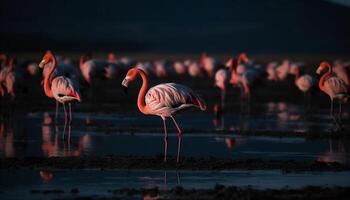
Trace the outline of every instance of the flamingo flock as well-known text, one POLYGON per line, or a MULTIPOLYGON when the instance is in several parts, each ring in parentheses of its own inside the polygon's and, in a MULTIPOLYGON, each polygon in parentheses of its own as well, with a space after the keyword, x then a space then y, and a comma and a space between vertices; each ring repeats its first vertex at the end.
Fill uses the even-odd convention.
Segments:
MULTIPOLYGON (((140 77, 142 82, 137 99, 137 106, 140 112, 146 115, 156 115, 162 119, 164 132, 164 161, 167 161, 168 137, 166 119, 171 118, 177 130, 178 141, 177 150, 177 163, 180 159, 182 130, 175 119, 177 113, 191 107, 197 108, 204 112, 207 108, 207 103, 200 94, 195 92, 187 86, 176 83, 161 83, 149 88, 149 82, 157 82, 165 78, 172 77, 181 82, 185 77, 200 81, 214 82, 213 88, 220 89, 220 104, 214 104, 214 113, 220 113, 214 121, 222 125, 221 117, 227 101, 232 101, 227 95, 227 91, 231 88, 239 88, 241 92, 235 95, 241 98, 241 105, 245 104, 249 106, 255 94, 255 87, 261 87, 266 81, 277 87, 282 82, 287 82, 290 76, 294 77, 293 86, 301 92, 305 96, 310 94, 312 90, 316 91, 317 85, 321 91, 328 95, 330 99, 330 114, 335 123, 340 127, 342 112, 342 104, 346 103, 349 97, 349 79, 350 63, 338 60, 334 62, 333 66, 327 62, 321 62, 314 74, 305 74, 305 64, 290 61, 286 59, 281 62, 274 61, 264 64, 259 64, 248 58, 247 54, 243 53, 229 57, 223 62, 211 56, 207 52, 202 53, 198 60, 188 59, 171 61, 163 59, 155 60, 138 61, 125 57, 120 57, 113 53, 109 53, 104 59, 94 58, 88 54, 81 55, 77 65, 71 59, 63 58, 47 50, 39 63, 31 62, 17 64, 16 59, 0 52, 0 95, 4 100, 8 96, 10 102, 17 99, 22 87, 26 86, 26 77, 42 75, 41 87, 44 94, 50 99, 54 99, 56 103, 56 115, 55 119, 57 123, 59 105, 63 104, 64 116, 64 126, 72 124, 72 102, 82 102, 82 95, 81 91, 101 81, 123 78, 122 85, 126 91, 130 84, 140 77), (339 110, 337 115, 334 114, 334 100, 339 102, 339 110), (318 81, 316 74, 320 77, 318 81)), ((65 138, 65 131, 62 137, 65 138)))

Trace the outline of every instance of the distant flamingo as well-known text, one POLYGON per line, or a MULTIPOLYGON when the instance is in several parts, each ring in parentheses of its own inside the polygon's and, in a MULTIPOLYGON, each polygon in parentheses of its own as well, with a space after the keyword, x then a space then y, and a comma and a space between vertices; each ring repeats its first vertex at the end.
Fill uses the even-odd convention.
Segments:
POLYGON ((177 162, 179 162, 179 158, 181 143, 181 130, 173 116, 175 113, 186 108, 191 107, 199 107, 202 111, 206 110, 206 105, 204 101, 195 93, 189 88, 183 85, 171 83, 160 84, 148 89, 148 78, 145 72, 141 68, 135 67, 128 71, 126 76, 122 82, 125 89, 128 89, 129 83, 134 81, 139 74, 141 77, 143 82, 138 97, 137 104, 139 109, 143 114, 148 115, 156 115, 161 117, 163 121, 164 129, 164 162, 167 158, 167 138, 166 117, 170 117, 173 121, 177 128, 178 132, 178 141, 177 158, 177 162))
POLYGON ((12 99, 15 98, 16 95, 15 90, 15 86, 19 84, 21 78, 19 73, 14 70, 14 58, 7 58, 7 59, 6 63, 4 67, 0 72, 0 95, 4 97, 5 93, 4 87, 5 87, 7 92, 11 97, 12 99))
POLYGON ((333 71, 337 77, 344 81, 344 82, 348 87, 350 86, 350 82, 348 74, 346 69, 346 65, 342 62, 338 61, 336 62, 334 62, 333 71))
POLYGON ((336 119, 334 118, 333 111, 333 103, 334 99, 338 99, 339 101, 339 117, 341 117, 341 107, 342 101, 346 101, 348 97, 349 97, 347 88, 345 83, 340 78, 332 76, 332 67, 329 63, 325 62, 322 62, 319 66, 316 72, 317 74, 321 74, 325 69, 327 69, 326 73, 323 74, 319 81, 319 89, 329 95, 331 102, 330 114, 331 116, 335 121, 337 123, 336 119))
MULTIPOLYGON (((65 126, 67 125, 68 121, 68 115, 66 111, 66 108, 65 103, 68 103, 69 109, 69 124, 71 123, 72 119, 71 110, 71 106, 70 102, 76 100, 80 102, 81 100, 79 89, 77 84, 76 84, 70 79, 64 76, 59 76, 52 78, 51 77, 53 73, 57 66, 56 59, 54 55, 51 51, 47 51, 39 65, 40 68, 44 68, 47 64, 51 62, 52 66, 46 77, 45 75, 44 82, 44 86, 43 84, 44 91, 47 97, 57 99, 55 100, 63 104, 64 111, 65 115, 65 126)), ((63 134, 64 138, 65 134, 63 134)))
POLYGON ((226 65, 230 70, 231 68, 231 76, 230 83, 234 86, 239 86, 241 89, 241 98, 247 98, 249 103, 250 100, 250 89, 253 84, 259 77, 259 73, 257 69, 249 69, 245 71, 242 75, 239 75, 236 70, 237 64, 239 62, 235 62, 232 58, 227 61, 226 65))
POLYGON ((307 74, 301 75, 300 74, 300 69, 298 65, 293 65, 291 68, 291 73, 295 75, 295 84, 299 90, 303 92, 304 94, 304 100, 305 102, 306 94, 312 87, 313 87, 315 83, 315 79, 311 76, 307 74))
POLYGON ((205 52, 203 52, 200 59, 199 64, 199 66, 203 68, 207 73, 209 77, 215 76, 214 75, 214 74, 216 70, 220 65, 221 67, 221 63, 217 60, 212 57, 208 56, 209 55, 205 52))
POLYGON ((229 73, 232 73, 232 70, 236 69, 237 66, 241 65, 242 61, 243 62, 247 63, 249 61, 247 56, 245 53, 241 53, 236 60, 230 59, 227 64, 226 67, 229 69, 222 69, 218 70, 215 74, 215 86, 217 86, 221 91, 221 107, 224 108, 224 104, 226 91, 226 86, 228 82, 229 77, 229 73))
POLYGON ((85 55, 84 55, 80 57, 80 61, 79 64, 81 73, 83 77, 88 84, 92 84, 93 77, 94 78, 107 78, 109 79, 114 77, 116 73, 116 68, 117 68, 115 63, 112 63, 106 60, 92 59, 91 60, 91 56, 85 55))

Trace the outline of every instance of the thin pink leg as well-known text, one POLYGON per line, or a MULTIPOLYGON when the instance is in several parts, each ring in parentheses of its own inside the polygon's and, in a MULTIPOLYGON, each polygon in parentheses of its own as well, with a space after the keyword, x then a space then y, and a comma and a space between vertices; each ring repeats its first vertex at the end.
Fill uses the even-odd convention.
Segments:
POLYGON ((67 123, 68 119, 67 121, 68 115, 66 109, 66 107, 64 103, 63 104, 65 119, 64 127, 63 134, 63 139, 65 139, 65 136, 67 123))
POLYGON ((173 116, 170 116, 172 119, 175 125, 178 130, 178 142, 177 157, 177 164, 179 161, 180 152, 181 146, 181 142, 182 132, 175 119, 173 116))
POLYGON ((71 103, 68 103, 69 109, 69 125, 71 125, 72 121, 72 116, 71 107, 71 103))
POLYGON ((56 108, 55 117, 55 121, 56 125, 58 121, 58 113, 59 107, 59 103, 60 102, 56 101, 56 108))
POLYGON ((164 131, 164 162, 168 161, 167 160, 167 154, 168 138, 166 124, 165 118, 161 118, 163 119, 164 131))

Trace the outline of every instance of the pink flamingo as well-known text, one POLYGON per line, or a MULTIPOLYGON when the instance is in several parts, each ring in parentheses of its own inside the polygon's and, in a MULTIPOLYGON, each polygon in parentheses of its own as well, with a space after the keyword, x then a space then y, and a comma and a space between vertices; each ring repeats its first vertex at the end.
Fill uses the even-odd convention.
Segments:
POLYGON ((333 72, 334 72, 337 77, 344 81, 344 82, 348 87, 350 84, 349 77, 346 69, 346 65, 342 62, 340 61, 336 61, 338 62, 334 62, 333 72))
POLYGON ((224 107, 224 103, 226 91, 226 86, 228 82, 229 74, 229 73, 233 73, 231 72, 236 69, 236 67, 240 65, 244 62, 245 63, 249 62, 247 55, 245 53, 241 53, 236 60, 230 59, 229 60, 227 64, 226 62, 226 67, 229 69, 221 69, 216 72, 215 77, 215 86, 217 86, 221 91, 221 105, 223 109, 224 107))
POLYGON ((6 89, 8 94, 13 98, 15 98, 16 95, 15 90, 15 83, 16 85, 19 81, 20 83, 20 74, 16 73, 14 69, 14 58, 7 59, 7 63, 1 71, 0 74, 0 92, 1 96, 5 96, 5 92, 3 88, 4 85, 6 89))
POLYGON ((291 68, 291 73, 295 75, 295 84, 299 90, 303 92, 304 94, 304 100, 305 102, 306 94, 312 87, 313 87, 315 83, 315 79, 311 76, 307 74, 301 75, 300 74, 300 69, 298 65, 292 65, 291 68))
POLYGON ((214 76, 214 72, 215 72, 217 68, 220 64, 217 60, 212 57, 208 56, 209 55, 205 52, 203 52, 201 56, 199 64, 207 73, 210 77, 214 76))
POLYGON ((341 115, 341 107, 342 101, 346 101, 348 97, 349 97, 348 92, 346 85, 343 80, 337 77, 332 76, 332 67, 329 63, 325 62, 321 62, 316 72, 317 74, 321 74, 325 69, 327 69, 326 73, 323 74, 319 81, 319 86, 320 90, 329 95, 329 96, 331 100, 330 116, 335 120, 336 124, 337 122, 334 117, 333 112, 333 103, 334 99, 338 99, 339 101, 339 118, 341 115))
MULTIPOLYGON (((65 103, 68 103, 69 109, 69 123, 70 125, 72 120, 71 109, 71 102, 75 100, 80 102, 81 100, 79 89, 77 84, 74 83, 71 79, 64 76, 58 76, 53 78, 51 77, 57 66, 57 62, 55 56, 51 51, 47 51, 39 65, 40 68, 44 68, 48 63, 52 63, 52 66, 47 76, 45 76, 43 85, 44 91, 47 97, 57 99, 55 100, 63 104, 64 111, 65 115, 65 127, 68 122, 68 115, 66 109, 65 103)), ((64 139, 65 134, 63 134, 64 139)))
POLYGON ((143 82, 138 97, 137 104, 139 109, 143 114, 148 115, 156 115, 161 117, 163 121, 164 129, 164 162, 167 158, 167 138, 166 117, 171 117, 178 131, 178 141, 177 158, 177 162, 179 162, 179 158, 181 143, 181 134, 182 132, 175 119, 173 116, 175 113, 186 108, 191 107, 199 107, 202 111, 206 110, 206 103, 195 93, 189 88, 183 85, 171 83, 160 84, 148 89, 148 78, 145 72, 141 68, 135 67, 128 71, 126 76, 122 82, 125 90, 127 90, 129 83, 134 81, 138 75, 141 76, 143 82))
POLYGON ((5 92, 3 88, 2 83, 5 82, 5 78, 8 72, 8 70, 6 66, 8 61, 7 55, 2 53, 0 53, 0 96, 4 96, 5 94, 5 92))

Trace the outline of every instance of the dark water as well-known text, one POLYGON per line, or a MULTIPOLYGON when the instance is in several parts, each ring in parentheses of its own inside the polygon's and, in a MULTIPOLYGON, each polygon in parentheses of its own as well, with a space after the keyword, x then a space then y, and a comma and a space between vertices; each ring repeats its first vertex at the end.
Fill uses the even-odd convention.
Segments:
POLYGON ((297 188, 309 185, 322 186, 350 186, 350 182, 348 179, 350 172, 327 172, 305 173, 291 173, 285 174, 279 171, 213 171, 150 171, 99 171, 91 170, 69 171, 15 171, 0 171, 1 179, 0 199, 50 199, 53 197, 62 197, 69 196, 71 189, 75 188, 79 189, 79 195, 96 195, 109 196, 113 195, 108 190, 127 188, 147 188, 158 187, 161 189, 171 188, 177 185, 181 185, 185 188, 211 188, 217 183, 226 185, 245 186, 251 185, 255 188, 263 189, 266 188, 282 188, 288 185, 291 188, 297 188), (66 193, 60 194, 50 194, 46 195, 40 194, 32 194, 30 190, 56 190, 63 190, 66 193))
MULTIPOLYGON (((310 129, 323 131, 332 126, 326 114, 311 114, 307 120, 301 113, 300 107, 292 104, 280 103, 269 103, 265 105, 266 113, 247 116, 242 116, 231 113, 225 114, 225 121, 218 124, 210 113, 199 114, 195 112, 193 113, 180 114, 177 118, 183 129, 183 136, 181 152, 183 156, 207 157, 212 156, 223 158, 243 159, 256 158, 283 160, 287 159, 302 160, 336 161, 343 163, 348 163, 350 159, 348 141, 344 140, 317 139, 309 140, 302 137, 285 137, 281 138, 260 136, 244 136, 244 132, 238 135, 238 131, 251 130, 291 131, 303 134, 310 129), (223 128, 230 131, 223 134, 214 130, 223 128)), ((52 125, 54 113, 36 112, 37 113, 18 114, 9 121, 1 123, 0 152, 0 157, 51 156, 113 155, 154 155, 163 153, 163 132, 161 119, 158 117, 144 116, 136 112, 124 114, 120 113, 74 113, 74 122, 71 128, 71 139, 69 144, 62 140, 63 127, 52 125)), ((175 126, 168 119, 169 145, 169 154, 176 154, 177 136, 175 126)), ((59 124, 64 123, 60 117, 59 124)))

